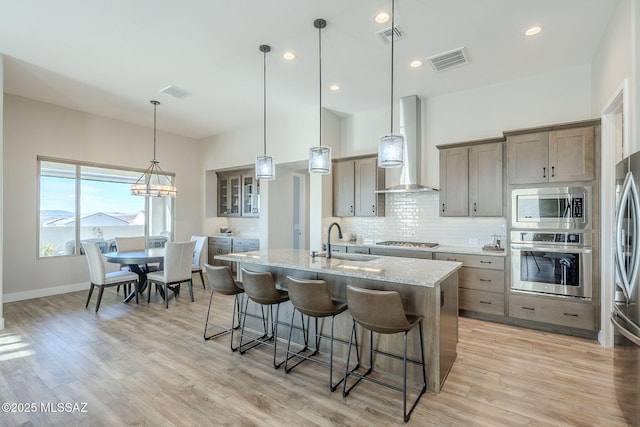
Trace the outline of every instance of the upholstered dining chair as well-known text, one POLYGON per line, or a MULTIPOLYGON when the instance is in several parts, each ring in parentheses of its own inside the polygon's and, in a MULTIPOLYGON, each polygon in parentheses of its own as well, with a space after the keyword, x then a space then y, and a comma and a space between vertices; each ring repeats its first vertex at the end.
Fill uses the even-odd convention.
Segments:
MULTIPOLYGON (((145 239, 144 236, 136 236, 132 237, 114 237, 117 251, 129 251, 144 250, 146 247, 145 239)), ((154 265, 150 266, 148 265, 140 266, 140 268, 146 271, 151 271, 159 269, 154 265)), ((129 268, 126 264, 122 264, 121 267, 122 270, 129 270, 129 268)), ((129 293, 129 289, 125 288, 125 292, 129 293)), ((120 290, 120 286, 117 287, 117 293, 120 290)), ((139 285, 143 286, 146 284, 142 283, 139 285)))
POLYGON ((146 244, 144 236, 136 236, 134 237, 115 237, 116 247, 118 251, 129 251, 142 250, 146 248, 146 244))
POLYGON ((196 241, 195 249, 193 253, 192 264, 192 274, 199 273, 202 283, 203 288, 206 288, 205 283, 203 272, 204 258, 205 253, 204 248, 208 237, 202 236, 192 236, 191 239, 192 241, 196 241))
MULTIPOLYGON (((85 307, 88 307, 94 288, 99 286, 99 291, 95 311, 98 312, 105 287, 109 287, 123 285, 128 285, 132 284, 137 287, 138 281, 138 275, 129 271, 122 270, 113 272, 106 273, 103 259, 99 247, 96 243, 86 242, 82 243, 89 267, 90 279, 90 287, 85 307)), ((138 295, 136 291, 136 302, 138 302, 138 295)))
MULTIPOLYGON (((188 283, 191 301, 194 302, 192 278, 192 262, 196 241, 189 241, 187 242, 169 242, 165 245, 164 266, 162 271, 151 272, 147 274, 147 281, 148 285, 154 284, 164 286, 165 304, 168 309, 168 303, 170 286, 177 286, 183 283, 188 283)), ((149 286, 148 299, 150 303, 151 293, 151 286, 149 286)))

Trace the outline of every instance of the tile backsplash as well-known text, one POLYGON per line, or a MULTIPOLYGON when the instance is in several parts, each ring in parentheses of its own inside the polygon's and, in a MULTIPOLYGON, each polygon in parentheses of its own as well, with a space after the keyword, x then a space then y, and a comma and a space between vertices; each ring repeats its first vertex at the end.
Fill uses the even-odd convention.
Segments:
POLYGON ((386 216, 378 218, 350 217, 332 219, 340 223, 344 232, 352 233, 366 241, 396 240, 422 242, 436 242, 442 244, 461 246, 480 246, 492 242, 492 235, 496 234, 501 235, 501 240, 505 242, 506 230, 506 218, 477 218, 469 217, 455 218, 439 217, 439 195, 436 191, 423 193, 390 193, 386 195, 385 202, 386 216))

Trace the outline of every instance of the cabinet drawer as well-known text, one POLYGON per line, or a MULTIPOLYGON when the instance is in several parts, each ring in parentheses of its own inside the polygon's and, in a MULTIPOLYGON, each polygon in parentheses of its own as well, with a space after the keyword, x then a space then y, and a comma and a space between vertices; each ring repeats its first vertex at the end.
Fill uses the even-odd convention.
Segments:
POLYGON ((248 251, 252 251, 259 250, 259 239, 253 239, 233 238, 233 252, 248 251))
POLYGON ((435 259, 438 260, 453 261, 462 262, 464 267, 471 267, 500 270, 504 270, 504 257, 499 257, 480 255, 454 254, 455 253, 435 253, 435 259))
POLYGON ((369 249, 368 247, 360 246, 347 246, 346 248, 346 252, 348 253, 365 254, 369 254, 369 249))
POLYGON ((500 270, 483 269, 464 267, 459 271, 459 288, 472 289, 483 291, 498 292, 504 294, 504 271, 500 270))
POLYGON ((511 294, 509 298, 509 316, 511 317, 524 319, 564 326, 590 330, 595 330, 595 322, 594 309, 591 303, 582 303, 566 300, 555 300, 530 296, 511 294))
POLYGON ((459 309, 497 315, 504 316, 504 293, 496 293, 467 289, 459 289, 459 309))
POLYGON ((348 246, 344 245, 331 244, 331 252, 334 253, 346 253, 347 251, 347 247, 348 246))

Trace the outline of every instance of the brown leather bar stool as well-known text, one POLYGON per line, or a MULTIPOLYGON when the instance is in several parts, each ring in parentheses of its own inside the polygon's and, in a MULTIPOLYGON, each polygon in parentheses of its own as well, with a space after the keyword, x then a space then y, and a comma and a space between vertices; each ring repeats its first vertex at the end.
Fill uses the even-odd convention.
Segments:
MULTIPOLYGON (((327 283, 323 280, 305 280, 287 276, 286 282, 290 300, 294 308, 291 319, 285 363, 285 372, 289 373, 294 367, 307 360, 329 367, 329 388, 333 392, 344 379, 344 377, 334 385, 333 381, 333 367, 334 341, 339 341, 347 344, 348 342, 334 338, 334 323, 335 317, 347 310, 347 304, 332 299, 327 283), (297 352, 291 351, 291 342, 294 320, 296 311, 300 313, 304 342, 304 348, 297 352), (330 357, 329 362, 313 357, 319 352, 320 338, 330 338, 330 357), (331 336, 326 336, 319 333, 318 324, 318 318, 331 317, 331 336), (308 345, 309 333, 309 318, 315 318, 315 338, 314 348, 309 349, 308 345), (295 356, 302 359, 289 368, 288 361, 295 356), (307 327, 304 326, 304 315, 307 315, 307 327), (308 350, 312 350, 311 354, 303 354, 308 350)), ((356 339, 356 350, 357 348, 357 337, 356 339)))
POLYGON ((205 268, 208 280, 211 287, 211 293, 203 335, 205 340, 209 340, 230 332, 231 333, 230 342, 230 349, 235 352, 238 348, 233 346, 233 342, 234 330, 240 327, 240 307, 242 295, 244 291, 240 282, 235 281, 232 275, 231 270, 228 266, 213 266, 205 263, 205 268), (227 328, 216 324, 209 321, 214 293, 218 293, 222 295, 234 295, 234 307, 232 317, 231 327, 227 328), (209 326, 219 329, 220 331, 211 335, 207 336, 207 330, 209 326))
POLYGON ((239 349, 242 355, 251 348, 261 345, 268 345, 273 347, 273 365, 277 370, 285 361, 276 362, 277 348, 277 329, 278 325, 280 304, 290 300, 287 291, 277 289, 272 275, 268 272, 254 272, 242 268, 243 287, 247 296, 243 316, 239 349), (249 300, 257 304, 261 305, 264 334, 260 337, 256 338, 245 334, 246 319, 249 300), (269 307, 266 318, 264 312, 264 305, 269 307), (243 344, 243 338, 248 337, 249 341, 243 344), (276 307, 276 313, 274 318, 273 311, 274 304, 276 307), (269 329, 269 317, 271 319, 270 332, 269 329))
POLYGON ((350 359, 353 336, 356 330, 356 323, 370 331, 370 349, 369 368, 363 375, 345 369, 343 396, 347 396, 352 389, 363 379, 367 380, 386 387, 403 393, 403 406, 404 422, 408 421, 413 410, 426 390, 426 377, 422 322, 422 316, 407 315, 404 309, 400 295, 395 291, 383 291, 358 288, 347 285, 347 301, 350 312, 353 318, 352 331, 347 359, 347 367, 350 359), (403 384, 401 388, 369 376, 373 368, 373 352, 389 357, 403 361, 403 384), (387 334, 404 333, 404 351, 402 356, 373 349, 373 332, 380 334, 387 334), (422 367, 423 384, 419 393, 409 411, 407 413, 407 363, 415 364, 422 367), (413 330, 417 325, 419 329, 419 335, 421 355, 421 361, 407 359, 407 336, 409 331, 413 330), (347 380, 350 375, 359 378, 352 386, 347 389, 347 380))

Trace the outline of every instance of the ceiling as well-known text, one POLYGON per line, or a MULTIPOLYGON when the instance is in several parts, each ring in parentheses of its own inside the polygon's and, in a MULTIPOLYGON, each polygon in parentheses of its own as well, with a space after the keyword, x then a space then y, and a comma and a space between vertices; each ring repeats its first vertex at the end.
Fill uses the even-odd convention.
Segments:
MULTIPOLYGON (((267 117, 319 108, 318 30, 312 25, 315 18, 325 18, 328 26, 322 31, 322 65, 323 87, 335 82, 342 87, 335 93, 323 88, 322 106, 347 115, 390 106, 391 48, 376 33, 391 26, 373 22, 377 12, 391 8, 391 0, 49 0, 3 0, 0 6, 0 52, 5 54, 5 92, 146 126, 152 126, 151 98, 159 100, 157 129, 199 139, 262 120, 263 56, 258 45, 271 44, 272 51, 267 56, 267 117), (191 92, 190 96, 180 99, 158 92, 169 84, 191 92), (289 49, 298 55, 294 61, 284 61, 280 55, 289 49)), ((415 94, 430 97, 552 71, 589 64, 618 0, 396 0, 395 21, 406 37, 395 42, 395 93, 396 97, 415 94), (410 62, 464 46, 470 61, 467 65, 438 73, 427 63, 420 68, 409 68, 410 62), (531 25, 541 25, 543 32, 528 39, 522 34, 531 25)))

